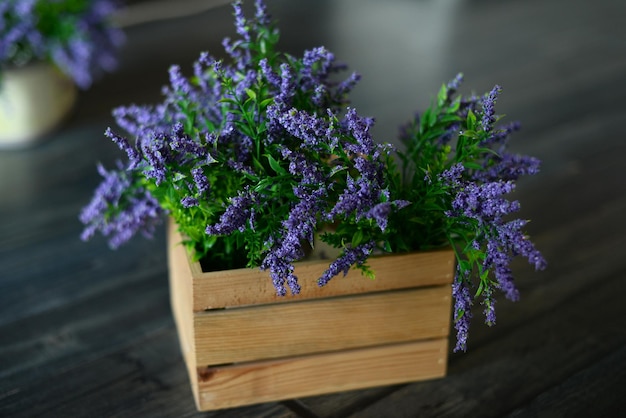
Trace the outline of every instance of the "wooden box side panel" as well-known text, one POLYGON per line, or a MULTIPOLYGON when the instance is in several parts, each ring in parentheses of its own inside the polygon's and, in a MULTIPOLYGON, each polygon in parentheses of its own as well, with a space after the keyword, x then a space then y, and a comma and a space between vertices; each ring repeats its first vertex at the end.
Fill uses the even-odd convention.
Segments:
MULTIPOLYGON (((317 280, 328 267, 329 261, 311 261, 298 263, 295 273, 299 279, 302 290, 299 295, 277 296, 268 272, 257 269, 238 269, 216 272, 202 272, 199 263, 191 261, 189 255, 186 255, 193 278, 193 311, 198 312, 210 309, 276 303, 291 302, 296 300, 313 299, 380 291, 426 286, 448 284, 452 282, 454 266, 454 253, 451 249, 395 255, 369 258, 368 263, 376 274, 376 279, 372 280, 363 277, 358 269, 351 270, 345 278, 341 275, 334 278, 325 286, 321 288, 317 285, 317 280)), ((181 237, 174 222, 169 223, 170 240, 181 243, 181 237)))
MULTIPOLYGON (((198 392, 196 353, 194 341, 195 337, 193 326, 193 313, 190 308, 192 301, 192 277, 187 258, 186 249, 176 240, 168 239, 168 246, 167 250, 170 287, 170 300, 174 318, 177 327, 181 351, 187 367, 196 403, 199 407, 197 396, 198 392)), ((167 234, 171 233, 170 229, 167 234)))
POLYGON ((206 368, 198 369, 199 391, 197 395, 200 410, 211 410, 343 391, 410 382, 442 377, 446 372, 448 344, 447 337, 433 340, 359 349, 269 361, 256 362, 224 367, 206 368))
POLYGON ((449 285, 417 289, 409 289, 335 298, 319 299, 300 302, 194 313, 196 364, 206 366, 285 357, 441 337, 449 335, 451 300, 451 289, 449 285))

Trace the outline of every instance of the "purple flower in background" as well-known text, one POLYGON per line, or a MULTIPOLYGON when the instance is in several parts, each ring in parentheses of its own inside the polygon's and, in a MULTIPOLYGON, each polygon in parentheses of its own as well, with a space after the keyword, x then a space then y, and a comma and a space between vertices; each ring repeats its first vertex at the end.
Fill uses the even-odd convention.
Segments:
POLYGON ((79 87, 88 88, 103 71, 112 71, 117 65, 117 52, 124 39, 122 31, 112 26, 110 20, 119 3, 113 0, 94 0, 86 2, 79 8, 42 0, 5 0, 0 7, 0 15, 2 19, 0 26, 0 63, 9 63, 15 65, 23 65, 33 60, 51 60, 64 72, 72 78, 79 87))

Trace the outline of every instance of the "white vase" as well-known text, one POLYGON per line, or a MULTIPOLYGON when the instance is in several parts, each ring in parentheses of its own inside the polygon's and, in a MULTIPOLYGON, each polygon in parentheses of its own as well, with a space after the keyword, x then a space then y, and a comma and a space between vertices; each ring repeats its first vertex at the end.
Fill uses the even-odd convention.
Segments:
POLYGON ((30 64, 19 68, 3 69, 0 80, 0 148, 18 148, 27 146, 36 142, 59 125, 72 109, 77 97, 77 88, 73 82, 56 68, 49 64, 43 62, 30 64))

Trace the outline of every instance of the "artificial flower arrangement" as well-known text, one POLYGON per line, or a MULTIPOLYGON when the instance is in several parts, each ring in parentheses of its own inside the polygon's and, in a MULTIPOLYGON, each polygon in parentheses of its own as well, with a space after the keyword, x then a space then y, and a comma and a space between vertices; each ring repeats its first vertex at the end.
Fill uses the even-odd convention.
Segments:
POLYGON ((263 1, 257 0, 255 17, 245 18, 240 2, 233 3, 238 39, 223 41, 230 63, 203 53, 193 67, 193 76, 185 77, 178 66, 171 67, 163 102, 153 106, 131 106, 114 109, 116 122, 133 140, 109 129, 105 133, 129 158, 112 170, 97 166, 104 179, 79 217, 85 226, 82 238, 87 240, 99 230, 115 249, 137 233, 151 236, 165 214, 175 220, 188 248, 205 268, 224 269, 245 266, 267 270, 278 295, 299 294, 300 288, 293 264, 304 258, 308 247, 315 245, 315 236, 340 251, 317 282, 321 287, 338 274, 355 267, 371 278, 376 276, 366 263, 371 254, 407 252, 451 246, 456 250, 457 266, 453 285, 454 317, 457 339, 455 350, 465 350, 473 302, 478 299, 483 306, 487 325, 495 324, 496 289, 512 300, 519 299, 509 264, 519 254, 540 270, 546 262, 523 231, 526 221, 508 217, 519 209, 519 203, 508 198, 520 176, 537 173, 539 160, 506 152, 509 135, 519 127, 516 123, 500 125, 494 106, 501 88, 497 86, 485 95, 464 97, 457 94, 461 75, 442 87, 430 107, 412 118, 401 130, 402 151, 374 140, 370 132, 374 121, 348 106, 348 95, 360 78, 355 72, 342 80, 337 78, 345 69, 324 46, 305 51, 301 58, 277 51, 279 33, 269 18, 263 1))
POLYGON ((0 80, 2 76, 2 69, 20 67, 36 61, 44 61, 51 62, 67 75, 81 88, 88 88, 101 72, 113 70, 117 63, 117 50, 123 40, 123 32, 111 23, 112 15, 119 6, 117 0, 3 0, 0 4, 0 80))

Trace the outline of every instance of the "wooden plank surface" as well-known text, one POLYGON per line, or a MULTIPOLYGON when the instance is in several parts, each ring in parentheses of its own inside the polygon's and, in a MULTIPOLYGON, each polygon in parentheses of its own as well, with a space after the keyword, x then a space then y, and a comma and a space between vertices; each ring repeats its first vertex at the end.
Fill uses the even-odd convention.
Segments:
POLYGON ((374 256, 367 262, 376 275, 374 280, 366 279, 359 270, 353 269, 345 276, 341 274, 331 280, 323 287, 317 286, 317 280, 328 267, 329 261, 320 261, 316 260, 299 262, 295 268, 294 273, 298 278, 302 289, 300 295, 277 296, 268 272, 250 268, 235 269, 227 271, 202 272, 199 262, 190 262, 190 256, 181 245, 175 244, 182 241, 174 223, 168 223, 168 232, 172 238, 170 252, 176 263, 188 263, 193 277, 192 306, 194 313, 210 309, 290 302, 306 299, 311 299, 417 287, 450 284, 453 278, 454 262, 454 253, 452 249, 447 249, 389 256, 374 256))
POLYGON ((121 104, 155 102, 167 77, 167 67, 175 62, 187 70, 202 49, 219 54, 221 37, 233 34, 230 8, 221 8, 194 17, 130 27, 120 69, 80 95, 77 109, 68 123, 37 148, 0 154, 0 416, 21 417, 139 417, 239 417, 566 416, 621 416, 625 405, 622 388, 626 371, 626 338, 622 318, 626 273, 626 182, 624 178, 626 147, 626 28, 623 23, 626 2, 614 0, 506 0, 415 2, 294 2, 268 0, 272 12, 281 22, 283 46, 292 53, 323 44, 364 76, 352 102, 360 113, 377 116, 376 138, 393 139, 397 125, 430 101, 441 83, 463 70, 467 81, 461 91, 481 93, 497 83, 504 88, 497 107, 510 120, 521 120, 523 129, 512 137, 513 150, 538 156, 543 162, 540 175, 521 181, 515 195, 522 203, 521 217, 532 219, 528 230, 550 263, 547 271, 536 273, 521 261, 513 267, 522 298, 518 304, 497 299, 498 321, 493 329, 482 325, 477 305, 467 353, 452 354, 445 379, 301 398, 209 413, 197 413, 172 319, 167 278, 165 226, 152 241, 137 240, 119 251, 110 251, 102 240, 80 243, 77 215, 100 180, 94 168, 98 160, 111 167, 121 153, 101 134, 112 122, 110 109, 121 104))
POLYGON ((211 409, 237 406, 252 402, 264 402, 338 391, 337 392, 366 387, 387 385, 438 378, 445 374, 447 360, 448 342, 446 337, 430 340, 325 353, 220 367, 199 368, 200 407, 204 409, 211 409))
POLYGON ((430 288, 383 292, 373 294, 314 300, 246 308, 216 310, 194 314, 196 360, 198 365, 211 365, 299 355, 307 353, 322 352, 447 336, 450 328, 451 296, 450 286, 438 286, 430 288))

